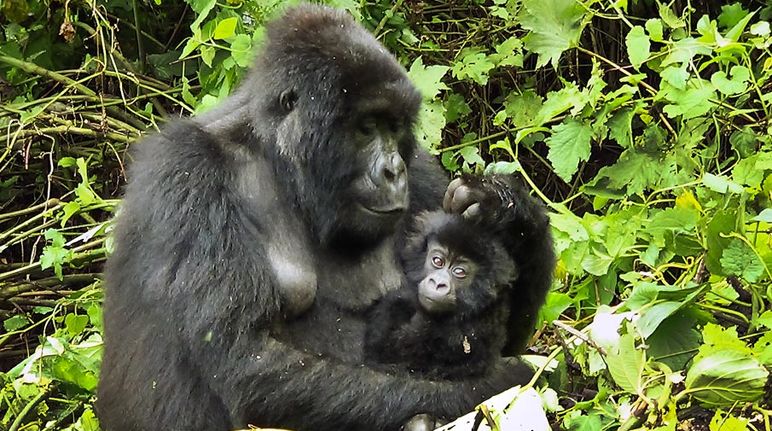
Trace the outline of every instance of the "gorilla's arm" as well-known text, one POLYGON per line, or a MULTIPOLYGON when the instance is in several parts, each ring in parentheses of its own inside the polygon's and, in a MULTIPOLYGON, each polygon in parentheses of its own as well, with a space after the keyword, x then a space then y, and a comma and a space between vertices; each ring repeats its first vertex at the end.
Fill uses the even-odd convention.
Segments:
POLYGON ((505 354, 521 354, 532 332, 538 312, 551 285, 555 262, 555 258, 549 226, 549 219, 543 205, 530 195, 525 189, 513 176, 494 175, 480 178, 466 176, 453 180, 446 191, 443 201, 443 206, 448 212, 462 213, 478 220, 487 228, 499 233, 500 238, 517 265, 519 276, 511 289, 513 309, 520 311, 511 313, 508 324, 510 341, 504 349, 505 354))

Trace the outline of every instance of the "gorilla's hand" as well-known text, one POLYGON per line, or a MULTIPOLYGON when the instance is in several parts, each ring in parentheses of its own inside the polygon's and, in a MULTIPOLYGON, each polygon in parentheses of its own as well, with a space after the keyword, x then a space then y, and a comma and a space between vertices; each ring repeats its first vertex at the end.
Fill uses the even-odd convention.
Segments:
POLYGON ((517 202, 515 196, 520 191, 511 177, 501 176, 475 177, 466 175, 449 182, 443 201, 443 207, 445 211, 451 213, 462 214, 465 218, 487 224, 498 225, 512 210, 517 202))

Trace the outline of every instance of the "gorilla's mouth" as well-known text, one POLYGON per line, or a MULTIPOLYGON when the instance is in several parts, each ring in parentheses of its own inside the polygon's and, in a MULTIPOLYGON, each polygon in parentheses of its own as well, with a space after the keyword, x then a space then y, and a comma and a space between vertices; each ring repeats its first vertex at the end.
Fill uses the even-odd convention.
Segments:
POLYGON ((400 215, 406 210, 406 206, 399 205, 387 207, 371 207, 361 204, 358 205, 366 212, 380 216, 393 216, 400 215))

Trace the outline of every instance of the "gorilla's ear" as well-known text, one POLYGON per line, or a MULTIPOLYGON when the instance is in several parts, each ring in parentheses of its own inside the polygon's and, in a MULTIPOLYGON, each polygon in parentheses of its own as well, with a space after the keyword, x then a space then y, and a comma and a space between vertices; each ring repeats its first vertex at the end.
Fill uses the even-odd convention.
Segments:
POLYGON ((297 101, 297 96, 293 89, 287 89, 280 94, 279 99, 279 104, 284 113, 287 114, 291 112, 294 108, 297 101))

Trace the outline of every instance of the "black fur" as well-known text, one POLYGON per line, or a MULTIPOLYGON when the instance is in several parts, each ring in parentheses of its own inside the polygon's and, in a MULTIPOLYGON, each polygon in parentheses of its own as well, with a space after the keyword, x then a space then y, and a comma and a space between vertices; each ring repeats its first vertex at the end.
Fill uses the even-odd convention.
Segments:
MULTIPOLYGON (((192 119, 176 121, 134 147, 129 183, 114 232, 115 248, 105 270, 105 347, 96 408, 104 430, 228 430, 252 424, 306 430, 393 430, 419 411, 447 417, 461 414, 489 396, 528 379, 528 370, 516 362, 499 361, 487 375, 456 382, 434 382, 408 375, 391 375, 362 366, 366 310, 387 291, 398 289, 403 275, 395 251, 404 240, 403 218, 440 204, 448 182, 435 162, 416 150, 411 128, 421 99, 402 68, 374 38, 343 13, 319 6, 297 7, 267 27, 268 41, 244 84, 218 108, 192 119), (373 131, 359 126, 368 115, 390 125, 373 131), (374 214, 356 205, 364 203, 367 208, 397 208, 396 212, 374 214), (380 170, 388 155, 394 169, 380 170)), ((506 233, 519 224, 533 235, 524 246, 529 250, 550 245, 542 214, 501 208, 492 224, 506 233)), ((522 271, 533 265, 531 278, 539 288, 550 280, 550 262, 528 256, 522 271)), ((495 206, 503 186, 474 188, 495 206)), ((507 241, 512 258, 521 259, 520 236, 507 241)))
POLYGON ((500 356, 507 341, 507 323, 510 311, 509 292, 517 273, 514 263, 507 254, 498 238, 485 228, 460 216, 437 211, 420 215, 417 219, 416 231, 404 251, 402 260, 407 272, 406 285, 399 290, 387 293, 372 309, 365 339, 365 358, 374 365, 385 364, 432 378, 459 379, 484 375, 500 356), (469 285, 457 290, 457 304, 452 311, 439 313, 425 310, 418 302, 418 285, 428 275, 424 265, 431 241, 435 241, 457 256, 461 255, 472 261, 477 268, 469 285))

